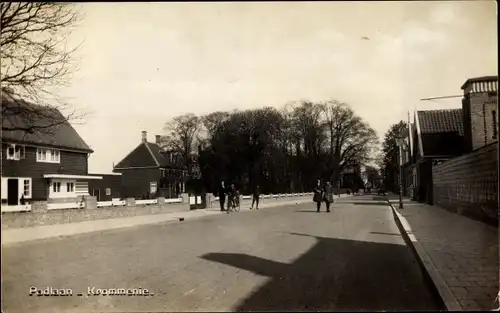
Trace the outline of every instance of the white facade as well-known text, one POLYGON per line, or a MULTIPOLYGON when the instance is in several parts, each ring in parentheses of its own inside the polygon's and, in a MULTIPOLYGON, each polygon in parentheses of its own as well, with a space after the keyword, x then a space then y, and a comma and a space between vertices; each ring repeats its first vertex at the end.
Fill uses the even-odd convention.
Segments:
POLYGON ((75 175, 53 174, 46 174, 43 178, 47 178, 49 182, 48 187, 48 199, 73 198, 89 195, 88 181, 82 181, 84 178, 85 180, 92 179, 102 179, 102 176, 87 176, 75 175))

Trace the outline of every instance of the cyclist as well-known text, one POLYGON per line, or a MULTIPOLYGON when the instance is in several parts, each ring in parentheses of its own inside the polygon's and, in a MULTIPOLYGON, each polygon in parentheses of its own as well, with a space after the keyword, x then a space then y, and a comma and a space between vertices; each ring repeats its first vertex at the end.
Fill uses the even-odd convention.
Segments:
POLYGON ((231 210, 232 207, 236 206, 237 203, 236 202, 237 191, 234 184, 231 184, 227 191, 228 197, 228 210, 231 210))

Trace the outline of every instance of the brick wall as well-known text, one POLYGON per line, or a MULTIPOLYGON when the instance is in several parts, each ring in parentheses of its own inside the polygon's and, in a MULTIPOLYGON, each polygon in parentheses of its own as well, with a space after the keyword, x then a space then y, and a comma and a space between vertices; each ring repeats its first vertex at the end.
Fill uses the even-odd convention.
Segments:
POLYGON ((28 227, 69 223, 97 220, 155 214, 159 214, 185 210, 189 210, 189 204, 173 204, 155 205, 133 206, 109 207, 89 209, 66 209, 45 211, 38 208, 38 206, 43 206, 43 203, 37 203, 37 209, 30 212, 8 212, 2 213, 2 229, 28 227))
POLYGON ((492 143, 498 140, 497 136, 495 136, 494 128, 495 124, 493 120, 497 112, 497 100, 498 102, 497 93, 487 92, 482 92, 478 93, 473 93, 465 97, 465 104, 470 106, 470 125, 472 150, 475 150, 492 143), (492 111, 496 112, 494 115, 492 111))
POLYGON ((496 142, 465 155, 450 160, 433 167, 433 190, 434 204, 458 213, 478 219, 495 223, 498 219, 498 181, 497 160, 498 142, 496 142))

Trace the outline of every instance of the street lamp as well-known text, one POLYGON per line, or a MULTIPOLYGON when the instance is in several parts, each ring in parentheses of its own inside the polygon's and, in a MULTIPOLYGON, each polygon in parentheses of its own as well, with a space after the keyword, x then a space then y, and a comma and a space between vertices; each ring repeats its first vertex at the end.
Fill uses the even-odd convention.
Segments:
POLYGON ((395 139, 399 149, 399 209, 404 209, 403 204, 402 198, 403 186, 402 178, 403 170, 403 151, 405 144, 405 139, 407 139, 403 136, 399 136, 395 138, 395 139))

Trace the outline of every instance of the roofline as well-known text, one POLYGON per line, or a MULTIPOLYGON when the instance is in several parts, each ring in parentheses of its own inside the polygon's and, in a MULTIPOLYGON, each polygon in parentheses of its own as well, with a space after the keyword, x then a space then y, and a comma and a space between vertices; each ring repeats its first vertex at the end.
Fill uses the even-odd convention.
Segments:
POLYGON ((150 143, 146 141, 147 142, 144 142, 145 145, 150 154, 157 165, 158 166, 160 166, 160 164, 150 148, 149 143, 150 145, 150 143))
POLYGON ((44 144, 40 144, 28 142, 24 142, 19 140, 13 140, 9 139, 5 140, 2 137, 2 143, 5 143, 10 144, 8 143, 18 144, 29 147, 38 148, 42 148, 55 149, 63 151, 82 153, 92 153, 95 151, 91 149, 88 149, 90 150, 84 149, 71 148, 67 147, 54 145, 44 144))
POLYGON ((107 175, 118 176, 122 176, 122 173, 89 173, 86 175, 95 176, 93 175, 98 176, 103 176, 107 175))
POLYGON ((498 81, 498 76, 492 75, 488 76, 484 76, 480 77, 472 78, 467 79, 465 83, 461 86, 461 89, 464 90, 467 85, 473 82, 492 81, 498 81))
MULTIPOLYGON (((149 152, 150 152, 150 154, 157 165, 157 166, 154 167, 158 167, 159 165, 157 161, 152 154, 152 153, 147 145, 146 146, 145 143, 146 142, 142 142, 133 149, 123 158, 118 162, 116 163, 119 164, 122 162, 134 152, 137 148, 141 146, 141 145, 145 145, 149 152)), ((118 167, 114 167, 114 169, 122 169, 122 168, 118 167)), ((123 167, 123 170, 124 169, 129 168, 131 167, 123 167)))
POLYGON ((415 122, 417 133, 418 144, 420 152, 421 157, 424 157, 424 151, 423 146, 422 135, 420 126, 418 113, 421 111, 416 111, 415 116, 415 122))
POLYGON ((413 156, 413 129, 410 116, 410 111, 408 111, 408 125, 407 123, 409 137, 410 155, 412 158, 413 156))

